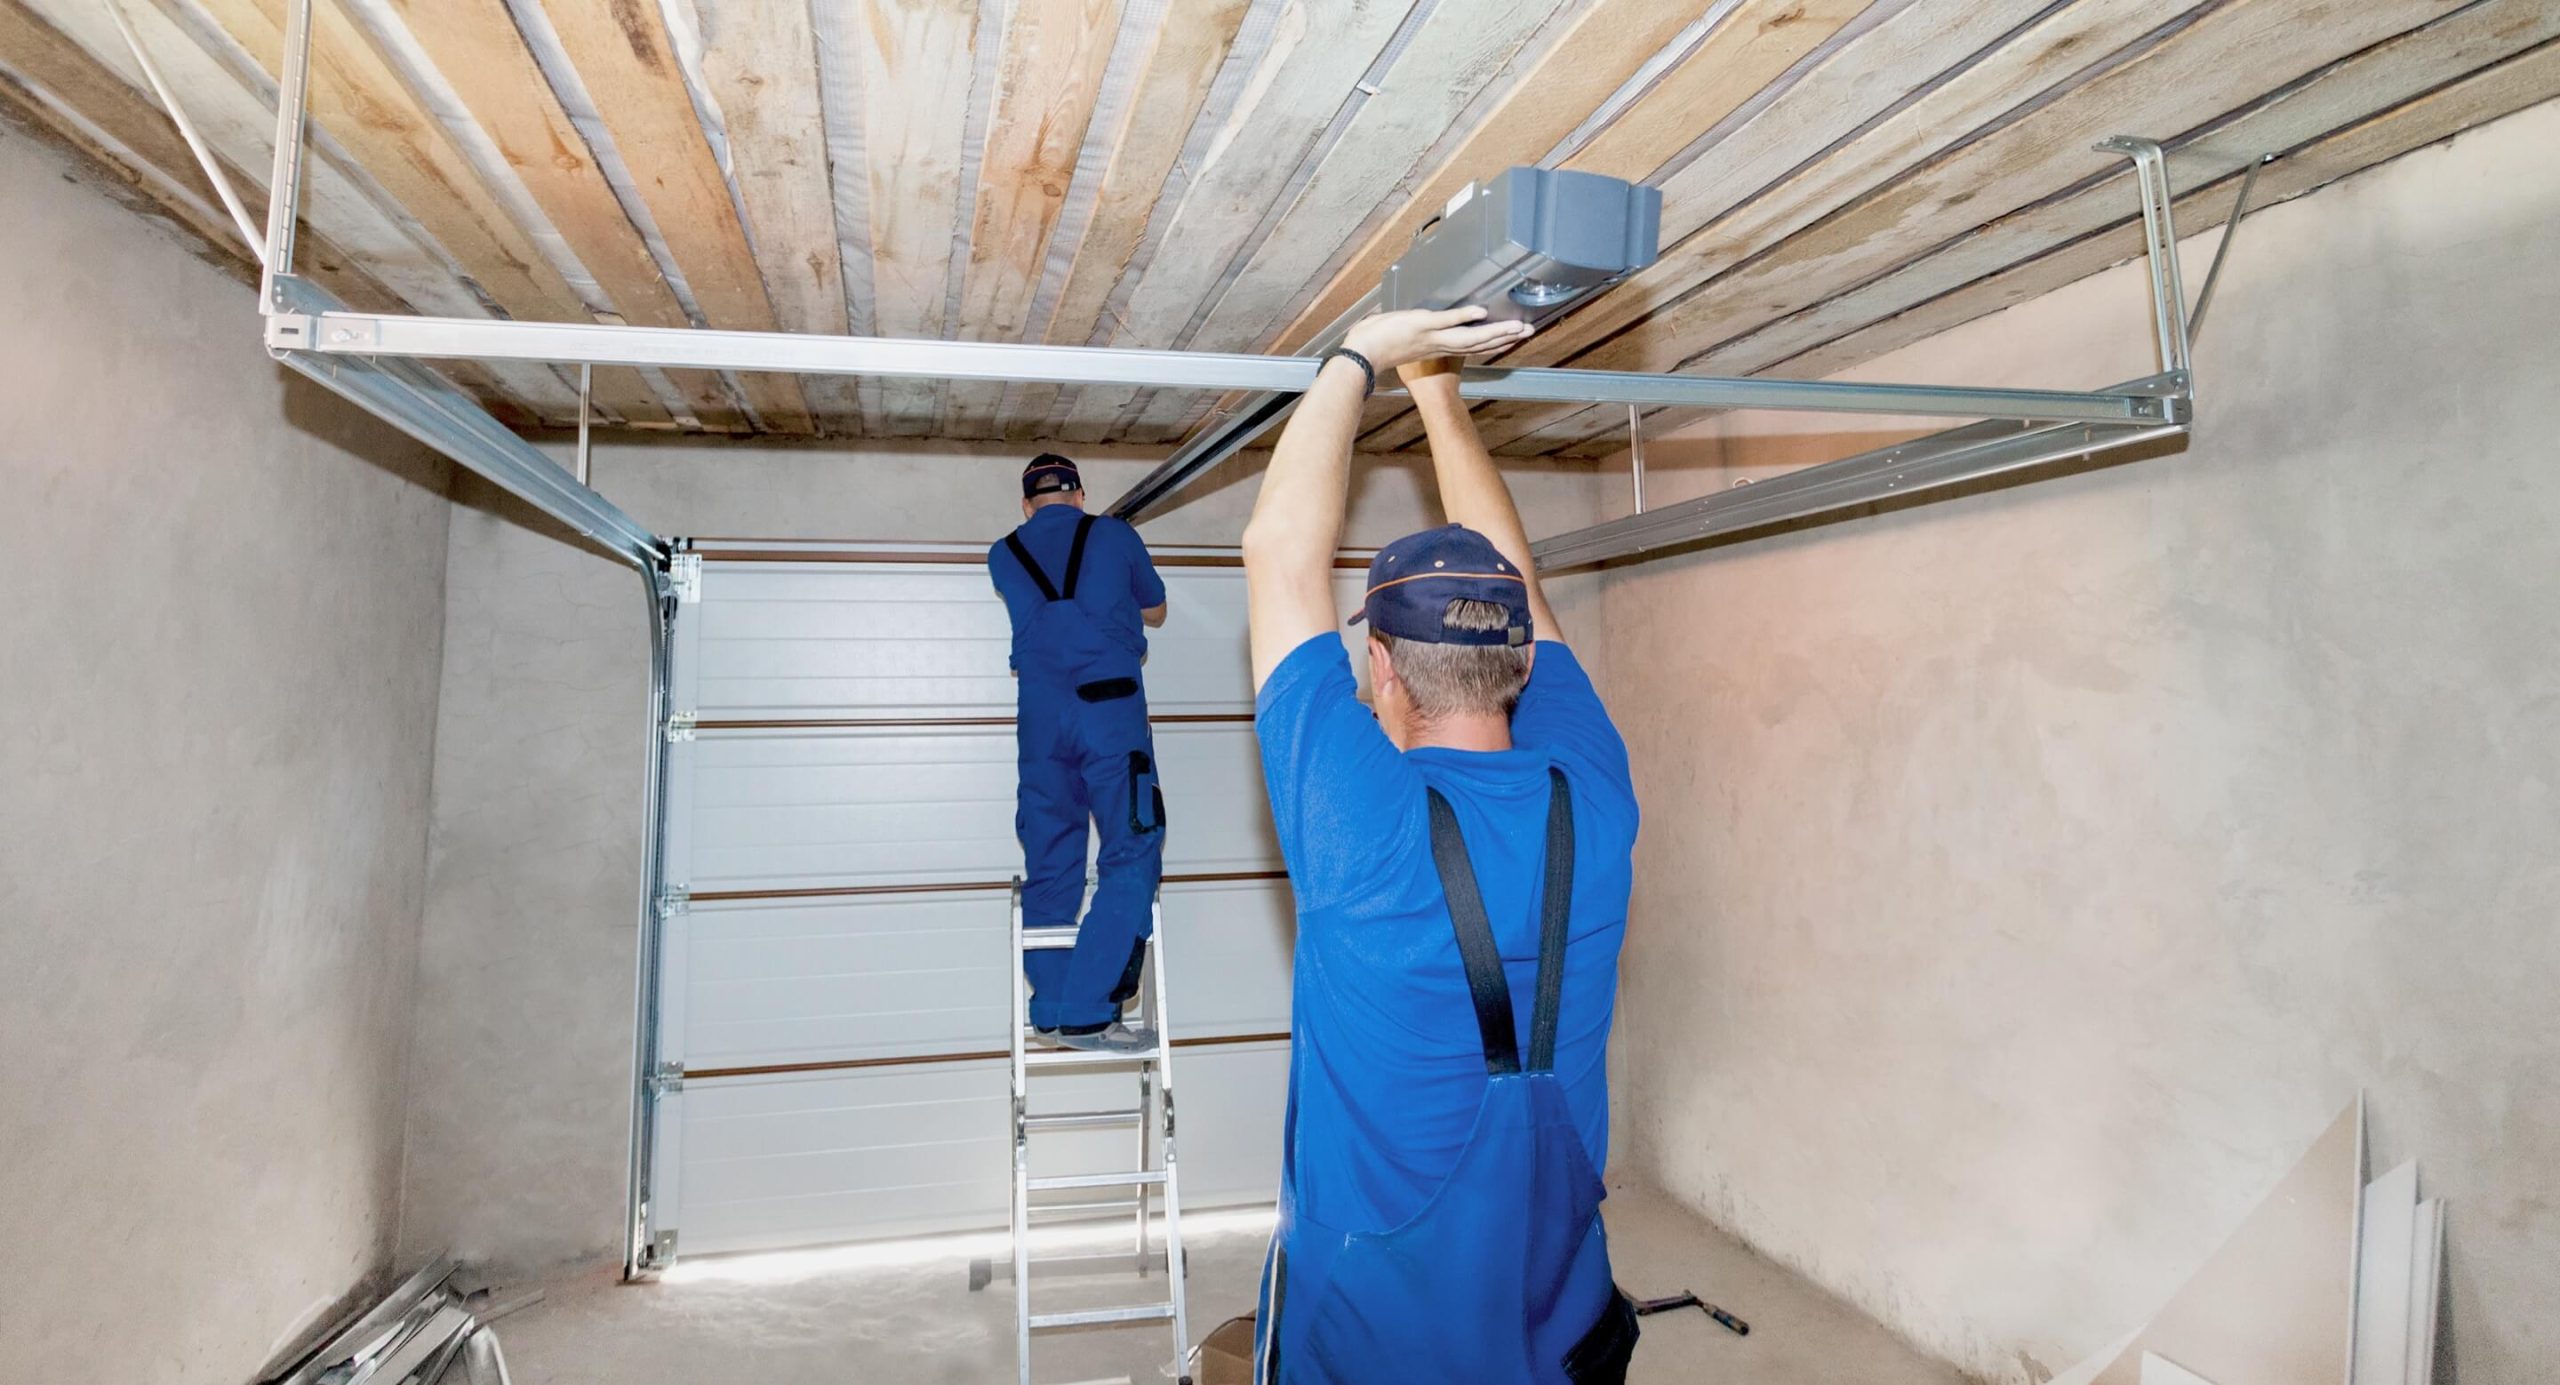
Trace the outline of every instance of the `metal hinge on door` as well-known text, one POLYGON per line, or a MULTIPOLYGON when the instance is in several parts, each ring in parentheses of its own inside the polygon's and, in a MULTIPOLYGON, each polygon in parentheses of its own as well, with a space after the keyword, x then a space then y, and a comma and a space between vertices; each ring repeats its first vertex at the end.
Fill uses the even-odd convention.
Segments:
POLYGON ((654 1097, 683 1090, 685 1069, 681 1061, 667 1060, 657 1065, 649 1074, 649 1086, 654 1097))
POLYGON ((669 887, 662 891, 657 900, 657 914, 662 921, 681 915, 689 913, 690 905, 689 889, 681 885, 669 887))
POLYGON ((681 711, 670 713, 666 725, 666 739, 671 744, 690 742, 696 738, 698 715, 695 711, 681 711))
POLYGON ((672 555, 669 561, 670 584, 679 604, 700 604, 702 589, 702 554, 694 552, 682 552, 672 555))

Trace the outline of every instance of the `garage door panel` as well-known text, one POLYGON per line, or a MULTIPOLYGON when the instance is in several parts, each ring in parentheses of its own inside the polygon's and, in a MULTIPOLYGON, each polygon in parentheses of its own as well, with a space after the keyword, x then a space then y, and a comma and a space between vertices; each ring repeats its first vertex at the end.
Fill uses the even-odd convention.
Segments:
MULTIPOLYGON (((823 559, 726 563, 709 551, 700 601, 678 608, 674 706, 696 718, 695 734, 670 751, 667 877, 690 901, 668 917, 661 956, 657 1054, 684 1078, 657 1098, 651 1227, 676 1230, 687 1255, 1000 1226, 1006 1219, 1008 1078, 1003 1060, 962 1057, 1006 1048, 1012 971, 1004 882, 1022 869, 1013 826, 1016 775, 1006 617, 974 552, 951 561, 841 562, 857 545, 793 545, 823 559)), ((1287 1057, 1287 1030, 1294 917, 1268 818, 1252 726, 1240 570, 1168 561, 1171 621, 1153 634, 1146 676, 1168 813, 1163 956, 1170 967, 1185 1206, 1268 1200, 1276 1187, 1287 1057)), ((1040 1173, 1098 1172, 1132 1165, 1138 1130, 1039 1131, 1031 1153, 1040 1173)), ((1133 1105, 1133 1072, 1045 1071, 1030 1084, 1035 1112, 1133 1105)), ((1358 573, 1343 573, 1345 610, 1357 599, 1358 573)))
MULTIPOLYGON (((1013 828, 1017 754, 1010 729, 983 730, 826 730, 791 733, 705 733, 691 748, 690 885, 697 893, 1009 879, 1022 869, 1013 828)), ((1166 870, 1172 874, 1277 870, 1280 864, 1260 774, 1258 747, 1248 724, 1158 726, 1155 744, 1167 801, 1166 870)))
MULTIPOLYGON (((1009 992, 1007 898, 999 892, 945 895, 884 895, 845 900, 736 902, 698 905, 688 919, 690 963, 685 975, 686 1064, 693 1069, 760 1066, 818 1059, 867 1059, 1003 1049, 1009 992)), ((1286 1031, 1294 919, 1286 891, 1258 882, 1175 883, 1163 891, 1167 961, 1179 986, 1177 1032, 1198 1037, 1286 1031)))
MULTIPOLYGON (((858 1238, 993 1227, 1005 1221, 1007 1077, 1002 1062, 978 1062, 687 1086, 683 1244, 688 1253, 819 1244, 858 1238)), ((1269 1097, 1285 1078, 1287 1048, 1274 1044, 1178 1049, 1175 1064, 1184 1206, 1194 1208, 1271 1199, 1278 1183, 1280 1109, 1269 1097)), ((1129 1167, 1135 1148, 1134 1130, 1044 1132, 1034 1137, 1033 1159, 1043 1173, 1098 1172, 1129 1167)), ((1034 1112, 1094 1109, 1133 1102, 1134 1080, 1126 1074, 1078 1073, 1035 1083, 1034 1112)))
MULTIPOLYGON (((696 692, 704 719, 1010 716, 1015 702, 1008 619, 981 566, 716 565, 706 574, 700 618, 704 670, 696 692)), ((1168 567, 1168 620, 1149 634, 1148 696, 1158 714, 1250 712, 1253 692, 1244 640, 1244 581, 1240 568, 1168 567)), ((1337 573, 1338 600, 1345 613, 1357 607, 1361 574, 1337 573)))

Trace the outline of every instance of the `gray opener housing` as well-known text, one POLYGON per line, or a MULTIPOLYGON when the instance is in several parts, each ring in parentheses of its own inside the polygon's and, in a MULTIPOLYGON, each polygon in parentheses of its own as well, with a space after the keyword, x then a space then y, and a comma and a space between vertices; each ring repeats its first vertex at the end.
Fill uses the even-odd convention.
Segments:
POLYGON ((1484 305, 1488 321, 1523 320, 1539 325, 1656 260, 1661 202, 1660 190, 1593 173, 1515 166, 1486 183, 1470 183, 1385 273, 1380 299, 1383 310, 1484 305))

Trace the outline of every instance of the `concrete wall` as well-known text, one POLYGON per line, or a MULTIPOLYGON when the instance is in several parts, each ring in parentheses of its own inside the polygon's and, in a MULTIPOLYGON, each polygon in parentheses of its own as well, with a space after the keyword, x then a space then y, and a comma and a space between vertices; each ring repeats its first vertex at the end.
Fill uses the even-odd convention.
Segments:
POLYGON ((85 185, 92 171, 0 125, 0 374, 12 407, 0 434, 0 545, 10 576, 0 619, 0 1073, 0 1240, 12 1269, 0 1302, 0 1376, 23 1381, 115 1380, 233 1385, 252 1376, 281 1336, 389 1267, 398 1194, 410 991, 422 904, 447 532, 442 470, 416 448, 282 372, 257 349, 253 291, 85 185))
MULTIPOLYGON (((404 1244, 413 1256, 439 1249, 523 1269, 618 1258, 625 1177, 646 684, 646 612, 639 581, 629 570, 573 544, 485 488, 466 486, 452 526, 446 671, 437 758, 432 881, 421 965, 404 1244)), ((592 472, 598 488, 658 532, 714 537, 989 541, 1019 521, 1017 472, 1034 447, 990 449, 941 444, 669 443, 600 444, 592 472)), ((1142 528, 1154 543, 1234 543, 1250 506, 1259 458, 1230 465, 1142 528)), ((1427 477, 1404 457, 1361 467, 1349 540, 1378 544, 1425 523, 1427 477)), ((1587 463, 1523 473, 1522 502, 1538 532, 1589 522, 1592 485, 1587 463)), ((1152 466, 1159 455, 1073 447, 1096 498, 1113 497, 1152 466)))
MULTIPOLYGON (((2559 1354, 2560 980, 2560 544, 2560 390, 2560 106, 2544 105, 2249 220, 2201 343, 2198 436, 2186 453, 1617 570, 1604 587, 1614 705, 1631 738, 1646 815, 1622 1015, 1620 1108, 1629 1166, 1937 1352, 1994 1381, 2038 1381, 2134 1325, 2171 1293, 2361 1087, 2371 1093, 2377 1170, 2412 1155, 2450 1207, 2447 1375, 2478 1385, 2546 1379, 2559 1354)), ((2084 387, 2149 372, 2140 266, 2130 266, 1875 361, 1862 377, 2084 387)), ((1872 439, 1775 434, 1764 419, 1652 449, 1659 495, 1697 494, 1754 467, 1810 461, 1872 439)), ((2192 284, 2214 244, 2189 245, 2192 284)))

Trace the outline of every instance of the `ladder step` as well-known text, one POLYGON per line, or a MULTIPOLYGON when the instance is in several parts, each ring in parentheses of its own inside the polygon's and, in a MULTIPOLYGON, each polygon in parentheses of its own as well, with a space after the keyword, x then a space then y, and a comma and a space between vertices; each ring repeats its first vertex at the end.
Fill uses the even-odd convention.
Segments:
POLYGON ((1150 1064, 1157 1062, 1161 1051, 1155 1046, 1133 1052, 1118 1052, 1064 1048, 1027 1050, 1023 1056, 1026 1067, 1150 1064))
POLYGON ((1023 951, 1073 949, 1080 930, 1074 927, 1023 929, 1021 947, 1023 951))
POLYGON ((1032 1330, 1095 1324, 1132 1322, 1170 1319, 1174 1312, 1173 1304, 1169 1302, 1128 1307, 1083 1310, 1030 1315, 1026 1325, 1032 1330))
POLYGON ((1099 1128, 1135 1123, 1143 1118, 1144 1111, 1132 1109, 1067 1112, 1043 1115, 1029 1115, 1024 1118, 1025 1128, 1030 1130, 1099 1128))
POLYGON ((1125 1186, 1160 1185, 1165 1181, 1165 1170, 1145 1170, 1141 1171, 1035 1177, 1028 1179, 1027 1188, 1031 1191, 1125 1186))
POLYGON ((1137 1198, 1133 1196, 1116 1199, 1078 1202, 1031 1203, 1027 1205, 1026 1212, 1030 1217, 1051 1216, 1071 1216, 1090 1220, 1104 1214, 1125 1217, 1133 1213, 1139 1204, 1137 1198))

